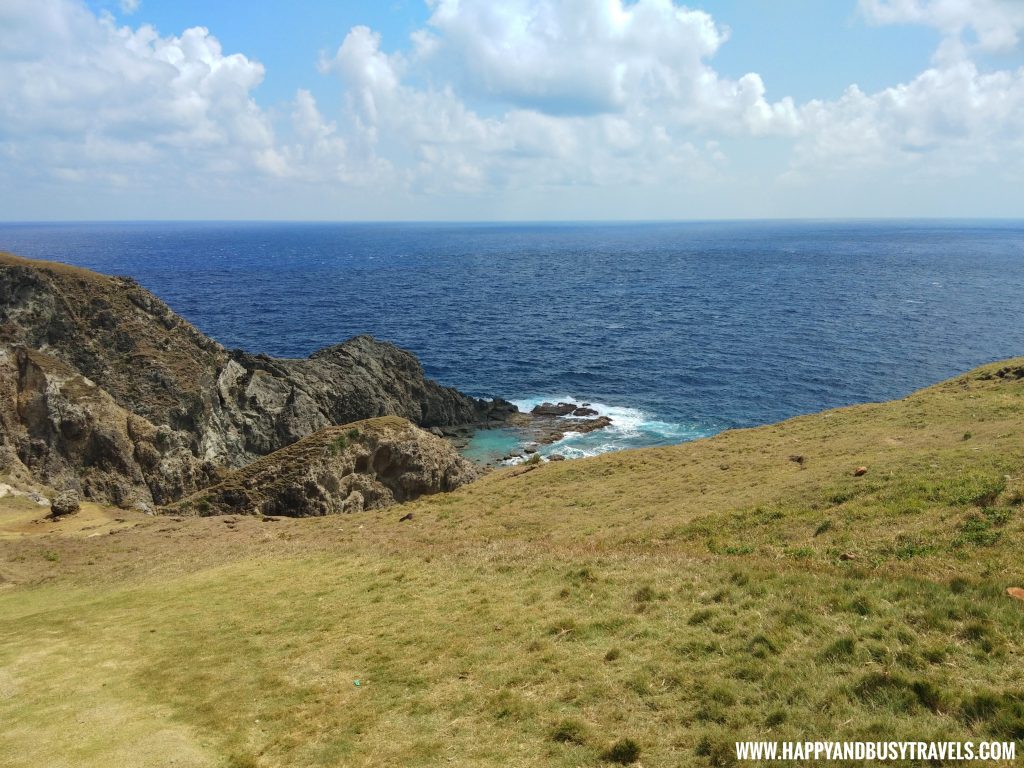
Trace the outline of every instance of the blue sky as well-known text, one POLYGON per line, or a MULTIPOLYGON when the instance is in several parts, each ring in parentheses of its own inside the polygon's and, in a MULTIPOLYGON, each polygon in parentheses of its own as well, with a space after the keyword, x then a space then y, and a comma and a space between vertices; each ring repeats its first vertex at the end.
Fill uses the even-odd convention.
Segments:
POLYGON ((8 0, 0 5, 0 212, 4 219, 261 218, 290 219, 662 219, 781 217, 1022 216, 1024 164, 1024 4, 1013 0, 778 0, 722 0, 684 5, 666 0, 460 0, 361 2, 200 2, 190 0, 8 0))
MULTIPOLYGON (((778 94, 803 99, 839 96, 851 82, 873 90, 909 79, 926 67, 940 37, 937 31, 919 26, 875 27, 866 24, 853 3, 815 0, 721 0, 692 5, 706 10, 732 29, 732 37, 716 58, 717 69, 735 77, 757 70, 778 94)), ((197 0, 145 0, 133 14, 124 14, 116 0, 88 3, 97 12, 108 11, 128 23, 149 23, 166 32, 204 25, 216 33, 226 50, 241 51, 265 64, 268 75, 259 90, 260 96, 274 102, 289 99, 299 86, 325 97, 330 86, 317 72, 318 53, 336 49, 342 37, 350 28, 363 24, 379 32, 388 49, 409 49, 409 36, 425 25, 431 13, 423 0, 399 0, 378 3, 320 0, 306 0, 297 14, 291 2, 201 2, 197 0)))

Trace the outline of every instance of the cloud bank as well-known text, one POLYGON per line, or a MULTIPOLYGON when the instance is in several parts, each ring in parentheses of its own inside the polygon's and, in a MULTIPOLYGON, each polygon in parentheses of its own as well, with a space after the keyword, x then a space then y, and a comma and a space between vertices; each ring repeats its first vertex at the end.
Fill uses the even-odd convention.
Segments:
MULTIPOLYGON (((732 79, 715 70, 714 57, 729 42, 730 30, 708 13, 664 0, 509 0, 431 0, 429 21, 403 47, 388 49, 377 32, 361 25, 345 32, 337 49, 319 56, 320 76, 333 80, 336 97, 319 104, 310 91, 299 89, 289 104, 263 105, 255 96, 265 68, 242 53, 225 53, 213 32, 200 26, 169 36, 147 25, 133 27, 92 12, 79 0, 8 0, 0 6, 0 181, 42 204, 55 191, 87 190, 118 216, 118 202, 172 200, 175 212, 190 198, 200 206, 242 201, 216 210, 266 215, 278 205, 287 218, 295 201, 322 218, 430 214, 457 201, 472 201, 471 212, 500 217, 508 200, 555 200, 554 217, 579 215, 578 207, 557 208, 558 200, 598 201, 597 212, 636 210, 616 205, 637 190, 656 214, 686 217, 703 194, 718 195, 723 216, 730 198, 750 200, 767 192, 814 197, 816 185, 862 184, 897 178, 906 183, 991 175, 1019 182, 1024 154, 1024 69, 983 69, 978 56, 1018 49, 1024 29, 1024 5, 1012 0, 860 0, 861 19, 872 25, 915 24, 935 29, 940 39, 930 66, 911 80, 868 94, 852 83, 839 99, 800 102, 772 93, 756 71, 732 79), (767 158, 754 169, 746 158, 759 151, 767 158)), ((138 10, 136 1, 122 3, 125 13, 138 10)))

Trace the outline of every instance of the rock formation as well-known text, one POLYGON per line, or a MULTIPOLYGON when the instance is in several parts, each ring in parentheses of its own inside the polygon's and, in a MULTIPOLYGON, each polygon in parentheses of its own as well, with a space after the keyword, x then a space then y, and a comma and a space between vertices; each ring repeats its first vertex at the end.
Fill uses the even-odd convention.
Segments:
MULTIPOLYGON (((501 424, 518 415, 515 407, 503 400, 481 401, 427 379, 414 354, 363 335, 321 350, 304 359, 282 359, 228 350, 204 335, 130 278, 109 277, 76 267, 0 254, 0 471, 12 476, 26 474, 58 491, 71 490, 88 499, 120 505, 169 504, 221 480, 232 469, 244 468, 270 483, 265 491, 245 486, 255 508, 281 514, 323 514, 344 509, 374 508, 424 493, 450 489, 473 475, 448 443, 402 421, 447 431, 463 425, 501 424), (362 467, 354 448, 302 480, 314 494, 307 500, 287 478, 306 469, 286 464, 323 440, 337 447, 335 426, 383 416, 400 417, 368 431, 366 440, 388 438, 370 451, 371 464, 362 467), (269 463, 252 463, 273 453, 269 463)), ((217 501, 217 510, 232 506, 225 501, 217 501)))
MULTIPOLYGON (((110 395, 69 365, 43 352, 17 347, 0 347, 0 441, 7 449, 8 463, 18 461, 38 481, 58 490, 73 490, 90 499, 124 506, 144 502, 167 503, 210 483, 216 476, 215 466, 194 456, 189 449, 190 436, 163 426, 159 427, 119 406, 110 395)), ((13 467, 7 466, 0 469, 8 473, 13 467)))
POLYGON ((319 428, 382 415, 397 415, 424 427, 499 422, 515 410, 507 401, 481 401, 427 379, 414 354, 364 335, 322 350, 303 360, 282 359, 227 350, 188 323, 131 278, 110 277, 67 265, 0 254, 0 343, 41 350, 66 363, 107 392, 124 410, 188 435, 193 453, 206 460, 237 467, 286 445, 319 428))
POLYGON ((573 404, 562 402, 555 404, 549 402, 545 402, 534 407, 530 413, 536 416, 552 416, 557 417, 570 415, 576 410, 577 406, 573 404))
POLYGON ((261 514, 275 516, 315 516, 375 509, 414 499, 421 495, 451 490, 475 478, 476 469, 458 454, 449 442, 396 417, 382 417, 323 429, 229 474, 220 482, 178 503, 175 510, 203 515, 222 514, 261 514))

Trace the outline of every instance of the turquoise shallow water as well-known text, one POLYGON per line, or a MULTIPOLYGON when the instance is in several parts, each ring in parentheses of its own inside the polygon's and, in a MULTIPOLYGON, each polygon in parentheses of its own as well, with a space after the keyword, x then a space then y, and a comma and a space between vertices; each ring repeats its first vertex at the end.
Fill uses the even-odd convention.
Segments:
POLYGON ((478 430, 462 453, 468 458, 476 462, 485 464, 497 461, 517 450, 520 445, 520 434, 513 430, 503 429, 478 430))
MULTIPOLYGON (((628 224, 371 224, 197 223, 0 224, 0 249, 133 276, 204 331, 228 346, 285 356, 303 356, 321 347, 365 332, 415 351, 430 376, 478 396, 500 396, 529 405, 543 400, 593 402, 613 418, 613 427, 543 449, 575 457, 626 447, 664 444, 852 403, 890 399, 990 360, 1024 353, 1024 226, 1019 222, 747 222, 628 224)), ((470 449, 505 453, 507 435, 483 433, 470 449)))

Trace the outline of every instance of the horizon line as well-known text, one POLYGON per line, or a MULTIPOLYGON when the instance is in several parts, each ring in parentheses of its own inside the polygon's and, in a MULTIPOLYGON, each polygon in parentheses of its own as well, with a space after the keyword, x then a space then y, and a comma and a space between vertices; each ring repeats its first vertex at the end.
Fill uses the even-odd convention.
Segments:
POLYGON ((832 216, 810 217, 751 217, 616 219, 438 219, 282 219, 260 218, 194 218, 70 219, 0 219, 0 226, 21 225, 112 224, 261 224, 400 225, 582 225, 696 224, 709 223, 814 223, 979 222, 1024 223, 1024 215, 1018 216, 858 216, 844 217, 832 216))

